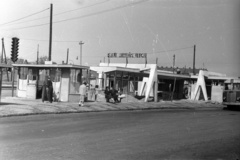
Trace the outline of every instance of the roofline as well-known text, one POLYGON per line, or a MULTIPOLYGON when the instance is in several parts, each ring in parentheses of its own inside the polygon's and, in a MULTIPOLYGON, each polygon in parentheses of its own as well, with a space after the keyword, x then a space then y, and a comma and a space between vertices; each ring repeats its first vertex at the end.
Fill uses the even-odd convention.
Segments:
MULTIPOLYGON (((113 66, 94 66, 96 67, 93 66, 89 68, 93 70, 94 70, 95 67, 96 68, 100 68, 101 71, 107 73, 107 72, 118 71, 132 72, 136 73, 140 73, 140 69, 132 68, 121 67, 113 66)), ((95 72, 96 70, 98 69, 95 69, 95 72)))
POLYGON ((184 79, 190 79, 190 76, 188 75, 178 74, 163 72, 158 70, 157 73, 158 76, 169 77, 169 78, 184 79))
POLYGON ((71 65, 73 64, 11 64, 15 67, 21 67, 36 68, 68 68, 83 69, 89 69, 89 66, 71 65))
POLYGON ((0 68, 11 68, 13 66, 6 64, 0 64, 0 68))

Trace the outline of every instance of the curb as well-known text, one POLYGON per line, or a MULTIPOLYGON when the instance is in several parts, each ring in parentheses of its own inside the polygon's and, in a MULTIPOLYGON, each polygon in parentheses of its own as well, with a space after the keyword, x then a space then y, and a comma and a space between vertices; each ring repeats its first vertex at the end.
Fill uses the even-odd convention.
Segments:
POLYGON ((159 108, 153 107, 149 107, 145 108, 129 108, 117 109, 115 108, 103 110, 94 110, 76 111, 64 111, 48 112, 44 112, 28 113, 12 114, 0 115, 0 118, 8 117, 25 116, 37 115, 50 114, 63 114, 80 113, 99 112, 104 112, 123 111, 130 111, 153 110, 164 110, 162 109, 171 110, 175 109, 178 110, 192 110, 201 109, 222 109, 224 108, 216 107, 157 107, 159 108))

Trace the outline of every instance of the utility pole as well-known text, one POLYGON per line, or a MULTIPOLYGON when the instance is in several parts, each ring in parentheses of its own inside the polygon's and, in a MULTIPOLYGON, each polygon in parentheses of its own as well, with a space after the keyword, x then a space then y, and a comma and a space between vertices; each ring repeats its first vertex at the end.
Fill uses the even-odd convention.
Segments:
MULTIPOLYGON (((3 63, 3 55, 4 53, 5 60, 5 64, 7 64, 7 60, 6 55, 4 42, 4 38, 2 38, 2 50, 1 63, 3 63)), ((6 68, 5 68, 7 76, 7 80, 9 81, 8 69, 6 68)))
POLYGON ((39 57, 39 45, 38 43, 37 54, 37 63, 38 65, 39 57))
POLYGON ((145 61, 145 68, 147 65, 147 56, 146 54, 145 61))
POLYGON ((80 48, 80 65, 82 65, 82 45, 85 44, 81 41, 79 42, 80 48))
POLYGON ((173 56, 173 72, 174 74, 175 62, 175 53, 173 56))
POLYGON ((50 25, 49 40, 49 53, 48 60, 51 61, 51 57, 52 45, 52 18, 53 6, 54 5, 50 4, 50 25))
POLYGON ((194 49, 193 58, 193 75, 195 75, 195 55, 196 49, 196 45, 194 45, 194 49))
POLYGON ((69 52, 69 47, 67 50, 67 55, 66 64, 68 64, 68 60, 69 52))
POLYGON ((2 52, 1 59, 1 63, 3 63, 3 58, 4 46, 4 38, 2 38, 2 52))

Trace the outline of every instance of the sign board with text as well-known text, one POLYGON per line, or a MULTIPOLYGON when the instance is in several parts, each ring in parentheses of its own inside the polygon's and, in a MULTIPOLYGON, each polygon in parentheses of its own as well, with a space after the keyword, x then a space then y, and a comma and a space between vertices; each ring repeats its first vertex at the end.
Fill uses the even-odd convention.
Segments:
POLYGON ((108 58, 146 58, 147 57, 147 53, 108 53, 108 58))

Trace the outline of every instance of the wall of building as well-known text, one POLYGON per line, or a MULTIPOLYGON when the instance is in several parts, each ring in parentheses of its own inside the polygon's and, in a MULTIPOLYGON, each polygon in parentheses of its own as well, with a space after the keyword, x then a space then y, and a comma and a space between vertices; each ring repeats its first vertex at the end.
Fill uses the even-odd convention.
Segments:
POLYGON ((223 95, 223 86, 217 85, 218 86, 213 85, 212 87, 211 96, 211 101, 222 103, 223 95))
POLYGON ((60 101, 66 102, 70 99, 68 99, 69 91, 70 75, 70 69, 62 69, 61 83, 60 92, 60 101))

